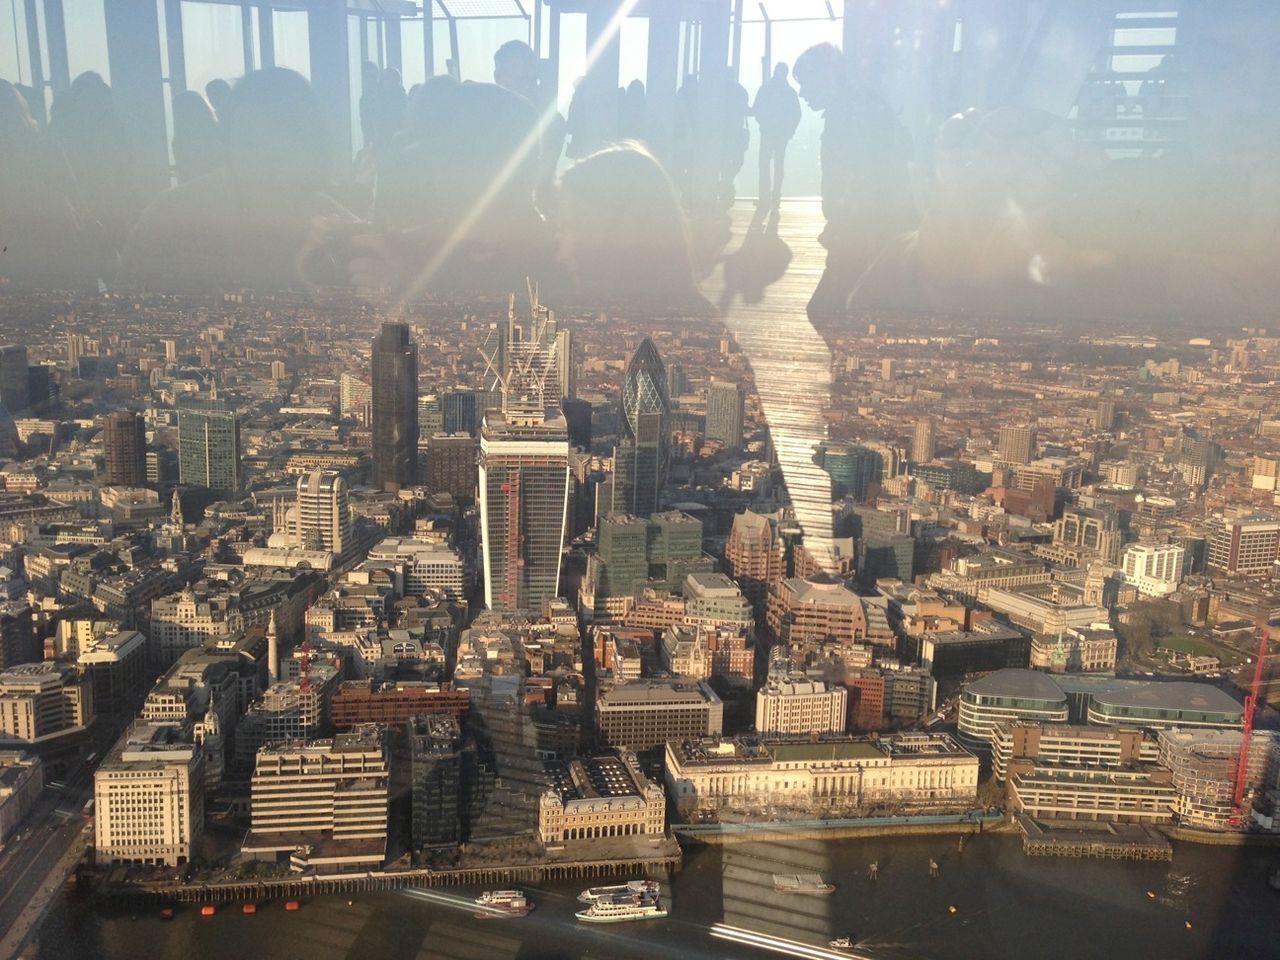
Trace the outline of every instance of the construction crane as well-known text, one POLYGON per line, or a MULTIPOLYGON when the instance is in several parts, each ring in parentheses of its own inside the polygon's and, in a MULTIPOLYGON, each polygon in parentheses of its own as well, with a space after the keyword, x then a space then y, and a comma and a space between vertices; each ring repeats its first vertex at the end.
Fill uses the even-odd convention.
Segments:
POLYGON ((1248 767, 1255 712, 1261 686, 1263 669, 1269 638, 1269 627, 1260 621, 1258 627, 1259 643, 1252 683, 1244 702, 1242 738, 1237 765, 1232 814, 1229 822, 1232 827, 1240 827, 1244 820, 1244 797, 1248 772, 1248 767))

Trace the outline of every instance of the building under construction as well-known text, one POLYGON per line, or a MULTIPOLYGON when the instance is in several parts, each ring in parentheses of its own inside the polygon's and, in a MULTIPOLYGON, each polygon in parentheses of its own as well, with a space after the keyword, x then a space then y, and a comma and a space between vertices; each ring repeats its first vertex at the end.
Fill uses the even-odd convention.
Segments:
MULTIPOLYGON (((1238 763, 1241 754, 1242 732, 1237 730, 1172 729, 1161 732, 1159 738, 1159 762, 1171 770, 1177 793, 1175 809, 1179 822, 1185 826, 1210 829, 1226 829, 1232 825, 1238 763)), ((1271 815, 1261 812, 1273 807, 1280 774, 1280 732, 1259 730, 1252 733, 1244 782, 1243 827, 1269 826, 1271 815), (1256 807, 1261 815, 1247 816, 1256 807)))

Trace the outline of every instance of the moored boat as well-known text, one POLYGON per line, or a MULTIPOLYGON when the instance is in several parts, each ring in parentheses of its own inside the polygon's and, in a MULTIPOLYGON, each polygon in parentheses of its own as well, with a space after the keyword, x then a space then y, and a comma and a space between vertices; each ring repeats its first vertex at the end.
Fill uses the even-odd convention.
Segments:
POLYGON ((828 946, 833 949, 842 950, 851 950, 854 944, 852 938, 848 937, 840 937, 829 941, 828 946))
POLYGON ((584 903, 593 903, 600 899, 620 896, 657 896, 660 892, 660 882, 644 880, 633 880, 624 884, 608 886, 589 888, 579 895, 578 900, 584 903))
POLYGON ((802 874, 772 874, 775 892, 790 894, 828 895, 834 892, 836 885, 825 882, 820 874, 812 873, 802 874))

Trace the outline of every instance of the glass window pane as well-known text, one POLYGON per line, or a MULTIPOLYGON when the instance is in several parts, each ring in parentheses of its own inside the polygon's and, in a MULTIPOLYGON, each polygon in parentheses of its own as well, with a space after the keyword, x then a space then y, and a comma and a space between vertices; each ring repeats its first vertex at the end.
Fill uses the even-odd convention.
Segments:
POLYGON ((110 84, 110 75, 106 36, 103 0, 63 0, 69 72, 72 79, 87 71, 96 71, 110 84))
POLYGON ((276 65, 293 70, 310 79, 309 24, 306 11, 277 11, 273 12, 274 51, 276 65))
POLYGON ((182 4, 182 31, 188 88, 202 91, 207 83, 214 79, 236 80, 244 73, 242 28, 240 8, 235 6, 186 0, 182 4))

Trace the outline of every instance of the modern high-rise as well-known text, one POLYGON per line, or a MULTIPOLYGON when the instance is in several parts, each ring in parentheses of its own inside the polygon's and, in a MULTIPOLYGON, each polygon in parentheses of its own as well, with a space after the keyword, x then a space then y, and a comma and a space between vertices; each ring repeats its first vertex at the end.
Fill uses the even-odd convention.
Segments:
POLYGON ((418 422, 417 393, 417 346, 412 339, 408 325, 401 323, 384 323, 380 333, 372 342, 373 487, 382 490, 395 490, 414 484, 417 462, 418 422))
POLYGON ((635 352, 625 374, 622 391, 622 416, 619 428, 619 439, 615 449, 615 467, 612 509, 643 518, 659 511, 662 490, 665 484, 669 454, 669 422, 670 406, 664 365, 651 340, 646 337, 635 352))
POLYGON ((452 390, 441 394, 441 405, 443 420, 442 429, 444 433, 455 434, 464 433, 476 438, 479 432, 480 417, 484 404, 479 392, 472 390, 452 390))
POLYGON ((786 576, 786 562, 785 545, 779 531, 777 517, 747 511, 735 516, 729 537, 725 546, 725 560, 728 571, 752 606, 758 622, 763 622, 765 614, 770 586, 781 581, 786 576))
POLYGON ((104 484, 111 486, 137 487, 146 484, 146 449, 145 426, 142 416, 136 412, 120 410, 105 415, 103 427, 103 440, 105 455, 104 484))
POLYGON ((342 417, 355 419, 363 423, 369 423, 371 415, 372 389, 368 380, 348 373, 343 373, 340 380, 339 412, 342 417))
POLYGON ((1116 425, 1116 404, 1114 400, 1100 399, 1095 414, 1095 426, 1101 431, 1111 431, 1116 425))
POLYGON ((456 500, 474 501, 477 479, 477 446, 475 438, 469 433, 461 432, 456 434, 439 433, 430 437, 427 442, 427 487, 433 493, 448 493, 456 500))
POLYGON ((707 409, 705 435, 708 440, 718 440, 730 449, 740 449, 743 442, 744 418, 744 395, 740 386, 735 383, 717 381, 709 384, 707 390, 707 409))
POLYGON ((1126 581, 1135 585, 1140 593, 1147 596, 1165 596, 1175 591, 1182 578, 1185 553, 1184 547, 1176 544, 1160 544, 1156 545, 1136 543, 1126 547, 1122 560, 1122 564, 1126 581))
POLYGON ((571 329, 561 328, 556 331, 556 371, 558 387, 558 397, 561 404, 565 401, 576 397, 576 369, 573 356, 573 335, 571 329))
POLYGON ((876 449, 847 441, 829 440, 822 443, 819 448, 821 465, 831 478, 833 500, 848 496, 859 502, 865 501, 870 490, 885 476, 886 466, 884 454, 876 449))
POLYGON ((21 416, 31 404, 28 389, 28 353, 26 345, 0 345, 0 402, 12 415, 21 416))
POLYGON ((550 330, 550 313, 535 302, 528 329, 516 326, 513 306, 502 346, 488 343, 484 354, 490 370, 498 376, 502 409, 486 411, 481 432, 479 483, 486 607, 501 611, 538 611, 544 601, 558 596, 562 548, 566 534, 570 480, 567 424, 561 410, 547 400, 558 391, 555 366, 560 344, 550 330))
POLYGON ((178 412, 179 456, 179 482, 185 485, 203 487, 224 494, 233 494, 240 486, 240 439, 238 418, 233 411, 205 408, 180 408, 178 412))
POLYGON ((936 457, 936 442, 935 425, 932 417, 925 417, 916 422, 911 449, 911 460, 915 463, 928 463, 936 457))
POLYGON ((341 557, 349 552, 353 546, 347 482, 338 471, 317 469, 300 477, 297 484, 298 536, 303 548, 313 550, 326 550, 341 557))
POLYGON ((1025 425, 1001 426, 999 433, 998 446, 998 457, 1001 461, 1018 464, 1028 464, 1032 460, 1034 448, 1034 430, 1029 426, 1025 425))
POLYGON ((1263 576, 1272 572, 1280 551, 1280 519, 1263 516, 1223 521, 1211 536, 1208 547, 1208 567, 1230 575, 1263 576))

